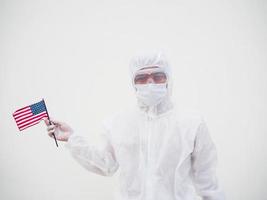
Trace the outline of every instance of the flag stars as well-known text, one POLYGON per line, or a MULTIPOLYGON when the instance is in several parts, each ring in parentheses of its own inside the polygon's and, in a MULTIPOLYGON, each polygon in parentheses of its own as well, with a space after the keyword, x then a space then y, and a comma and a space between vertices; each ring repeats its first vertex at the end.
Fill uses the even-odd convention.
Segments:
POLYGON ((36 103, 30 106, 32 113, 35 115, 40 113, 46 111, 45 106, 43 102, 43 101, 36 103))

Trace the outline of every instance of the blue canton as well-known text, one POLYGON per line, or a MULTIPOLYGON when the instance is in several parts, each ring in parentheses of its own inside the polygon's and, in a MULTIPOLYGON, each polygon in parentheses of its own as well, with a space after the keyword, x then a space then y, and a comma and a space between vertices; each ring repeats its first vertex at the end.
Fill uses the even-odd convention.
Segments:
POLYGON ((46 108, 43 101, 40 101, 40 102, 33 104, 30 106, 31 110, 34 115, 36 115, 42 112, 46 111, 46 108))

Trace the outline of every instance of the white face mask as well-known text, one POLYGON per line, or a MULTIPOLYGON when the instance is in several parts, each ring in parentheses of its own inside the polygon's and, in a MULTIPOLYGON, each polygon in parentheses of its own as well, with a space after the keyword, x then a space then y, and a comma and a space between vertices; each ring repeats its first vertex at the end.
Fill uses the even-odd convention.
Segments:
POLYGON ((160 103, 162 100, 167 94, 167 85, 166 83, 160 84, 155 84, 151 83, 153 84, 136 84, 135 87, 137 89, 136 94, 138 99, 142 102, 148 106, 154 106, 160 103))

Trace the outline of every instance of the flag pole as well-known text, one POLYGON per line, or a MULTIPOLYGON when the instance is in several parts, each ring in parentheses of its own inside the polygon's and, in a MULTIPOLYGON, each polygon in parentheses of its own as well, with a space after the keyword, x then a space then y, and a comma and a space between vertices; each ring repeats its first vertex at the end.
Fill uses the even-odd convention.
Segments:
MULTIPOLYGON (((46 105, 44 99, 42 99, 43 102, 46 110, 48 119, 49 121, 49 125, 52 125, 52 121, 51 123, 50 119, 46 105)), ((54 133, 51 134, 53 135, 57 148, 58 146, 57 140, 54 133)))

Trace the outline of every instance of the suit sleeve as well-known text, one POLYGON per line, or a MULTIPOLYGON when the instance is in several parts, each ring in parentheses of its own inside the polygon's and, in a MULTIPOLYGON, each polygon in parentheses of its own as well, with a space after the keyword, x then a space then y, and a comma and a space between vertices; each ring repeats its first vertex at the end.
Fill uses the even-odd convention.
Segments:
POLYGON ((108 130, 105 128, 103 134, 100 135, 100 141, 96 144, 92 144, 83 136, 75 134, 71 135, 66 145, 67 150, 68 149, 75 160, 86 169, 97 174, 104 176, 112 176, 117 170, 119 166, 115 156, 114 149, 110 141, 108 130))
POLYGON ((226 200, 223 192, 219 186, 218 181, 216 174, 217 156, 217 151, 215 146, 210 136, 208 128, 204 120, 202 120, 197 130, 195 141, 195 145, 194 150, 192 154, 192 167, 194 183, 196 188, 197 193, 201 196, 203 200, 226 200))

